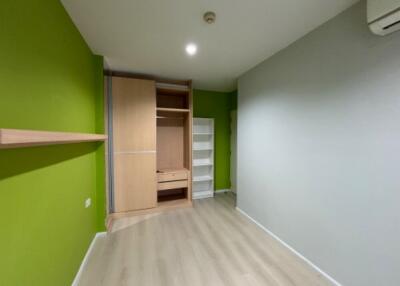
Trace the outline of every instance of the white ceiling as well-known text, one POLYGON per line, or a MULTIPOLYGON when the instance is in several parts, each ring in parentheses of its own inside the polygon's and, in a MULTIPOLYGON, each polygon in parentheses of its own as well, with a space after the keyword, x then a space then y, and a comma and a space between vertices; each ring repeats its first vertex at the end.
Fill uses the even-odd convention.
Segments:
POLYGON ((94 53, 104 55, 111 70, 135 72, 180 79, 193 79, 195 88, 223 91, 230 91, 236 88, 236 79, 243 73, 312 30, 358 1, 359 0, 113 0, 62 0, 63 4, 94 53), (184 48, 187 42, 198 43, 198 54, 193 57, 186 56, 184 48), (217 13, 216 23, 211 25, 205 23, 202 18, 203 13, 210 10, 217 13))

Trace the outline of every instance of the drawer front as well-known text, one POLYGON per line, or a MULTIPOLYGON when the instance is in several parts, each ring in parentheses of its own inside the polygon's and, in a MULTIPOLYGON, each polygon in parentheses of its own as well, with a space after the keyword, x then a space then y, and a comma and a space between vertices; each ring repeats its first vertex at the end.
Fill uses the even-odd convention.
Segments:
POLYGON ((188 173, 186 172, 173 172, 169 173, 159 173, 158 176, 158 182, 165 182, 183 180, 187 180, 188 178, 188 173))
POLYGON ((178 181, 166 182, 158 183, 158 190, 168 190, 172 189, 187 188, 188 186, 188 181, 186 180, 182 180, 184 181, 178 181))

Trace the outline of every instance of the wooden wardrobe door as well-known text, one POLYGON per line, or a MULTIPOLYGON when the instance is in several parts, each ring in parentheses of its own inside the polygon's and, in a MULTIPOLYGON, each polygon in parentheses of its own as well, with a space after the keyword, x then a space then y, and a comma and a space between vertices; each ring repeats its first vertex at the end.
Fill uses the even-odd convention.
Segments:
POLYGON ((157 185, 155 177, 156 173, 156 153, 137 153, 135 154, 115 154, 114 159, 115 182, 114 189, 116 190, 115 194, 114 207, 117 212, 122 212, 152 208, 156 207, 157 203, 157 185))
POLYGON ((150 80, 145 80, 116 77, 112 77, 113 131, 114 181, 114 208, 115 212, 124 212, 152 208, 157 206, 156 160, 156 95, 155 82, 150 80))
POLYGON ((112 82, 113 128, 113 146, 115 152, 136 151, 156 151, 156 94, 155 81, 127 78, 113 77, 112 82))

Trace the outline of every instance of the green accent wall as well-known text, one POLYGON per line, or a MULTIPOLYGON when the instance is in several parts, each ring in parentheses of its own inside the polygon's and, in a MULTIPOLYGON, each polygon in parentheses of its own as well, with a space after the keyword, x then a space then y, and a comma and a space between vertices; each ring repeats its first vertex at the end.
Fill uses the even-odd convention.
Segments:
MULTIPOLYGON (((96 232, 104 229, 104 143, 83 143, 40 147, 0 150, 0 254, 0 285, 25 286, 70 285, 96 232), (92 198, 92 207, 84 208, 85 198, 92 198)), ((12 128, 93 133, 104 131, 103 116, 103 61, 101 57, 94 56, 75 27, 59 1, 49 0, 15 0, 2 2, 0 13, 0 53, 1 57, 0 74, 0 128, 12 128)))
POLYGON ((221 92, 198 90, 194 90, 193 95, 193 105, 194 117, 215 118, 215 156, 214 160, 215 168, 215 190, 228 189, 231 187, 230 176, 230 116, 230 111, 236 108, 236 91, 232 92, 221 92))

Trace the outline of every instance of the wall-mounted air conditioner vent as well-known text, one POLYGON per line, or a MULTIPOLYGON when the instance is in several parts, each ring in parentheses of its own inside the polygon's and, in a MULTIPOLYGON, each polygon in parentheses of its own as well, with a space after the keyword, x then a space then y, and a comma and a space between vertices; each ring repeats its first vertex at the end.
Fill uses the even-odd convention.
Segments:
POLYGON ((368 23, 371 30, 375 34, 383 36, 389 34, 398 30, 400 30, 400 0, 368 0, 367 13, 368 23))

